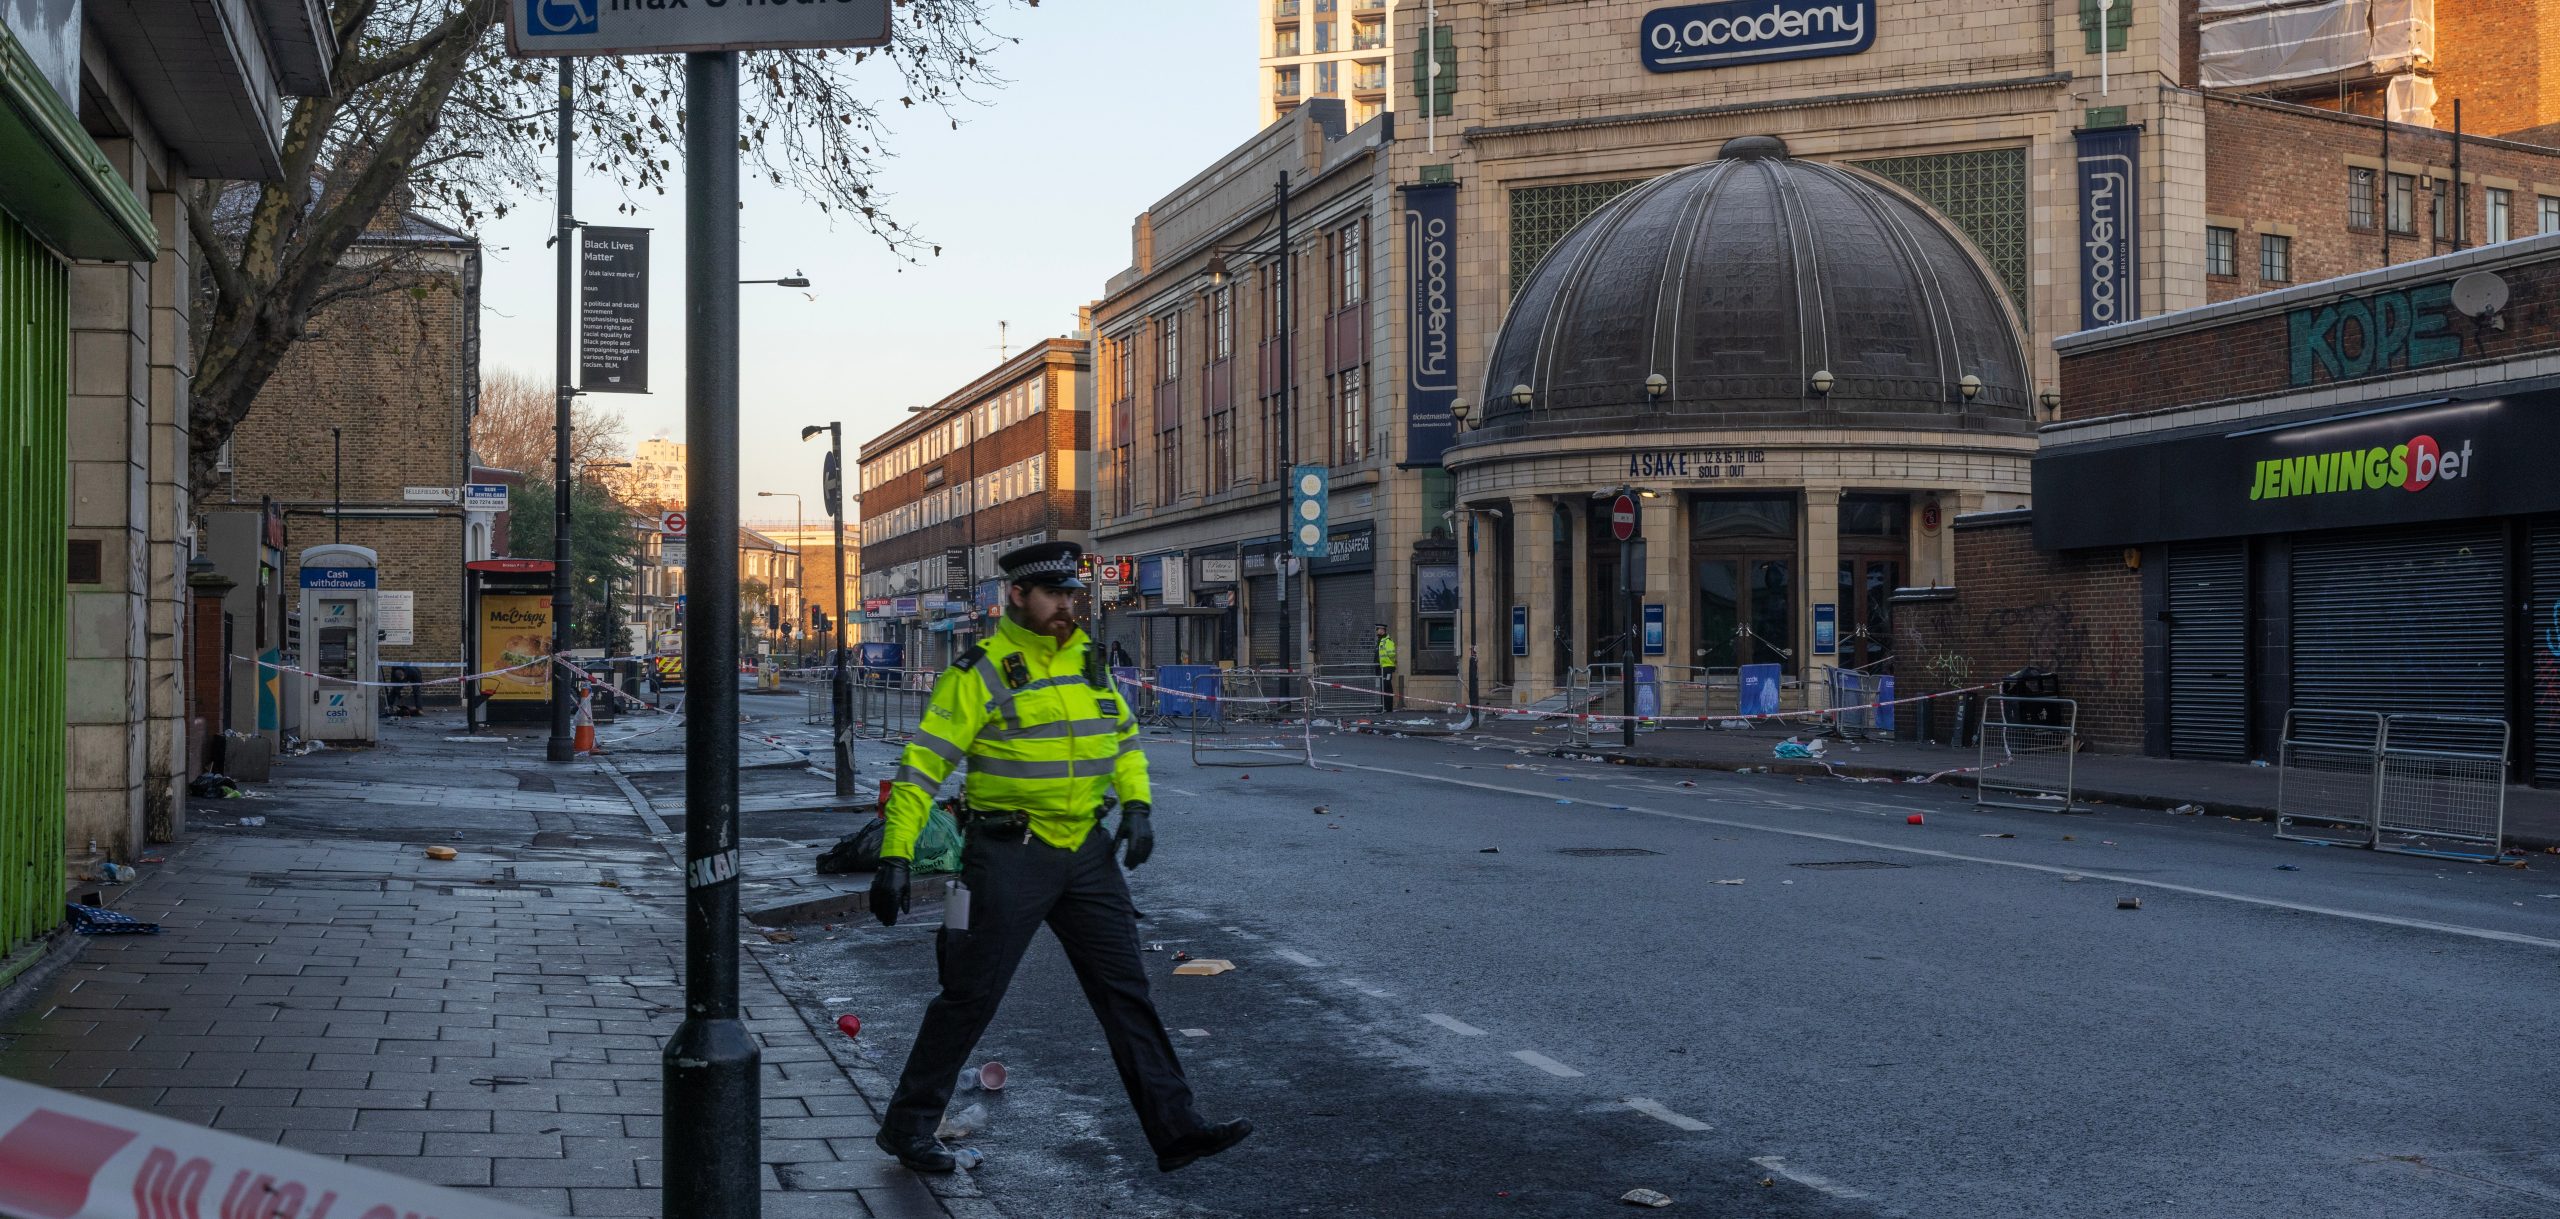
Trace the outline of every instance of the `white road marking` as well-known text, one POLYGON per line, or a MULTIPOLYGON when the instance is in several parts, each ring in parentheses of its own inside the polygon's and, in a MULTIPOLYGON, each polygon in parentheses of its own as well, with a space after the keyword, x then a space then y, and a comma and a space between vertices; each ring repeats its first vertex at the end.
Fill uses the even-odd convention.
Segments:
POLYGON ((1424 1013, 1425 1019, 1458 1035, 1473 1037, 1485 1035, 1485 1031, 1442 1013, 1424 1013))
POLYGON ((1630 1109, 1661 1121, 1687 1132, 1706 1132, 1712 1130, 1711 1125, 1678 1113, 1648 1098, 1628 1097, 1623 1100, 1630 1109))
POLYGON ((1565 1078, 1583 1077, 1584 1073, 1535 1051, 1523 1049, 1513 1051, 1510 1056, 1552 1075, 1565 1078))
POLYGON ((1788 1167, 1781 1156, 1754 1157, 1750 1162, 1770 1173, 1826 1195, 1845 1200, 1864 1200, 1870 1198, 1868 1194, 1839 1184, 1816 1174, 1788 1167))
POLYGON ((1299 965, 1310 968, 1323 968, 1322 962, 1303 953, 1289 949, 1278 949, 1277 955, 1299 965))
MULTIPOLYGON (((2549 949, 2560 950, 2560 940, 2505 931, 2312 904, 2079 869, 1884 842, 1813 830, 1776 827, 1686 812, 1628 805, 1626 811, 1731 829, 1806 839, 1881 851, 2034 872, 2061 877, 2099 881, 2261 907, 2286 910, 2346 920, 2549 949)), ((1547 798, 1545 792, 1386 767, 1344 763, 1347 769, 1388 774, 1527 797, 1547 798)))
POLYGON ((1164 790, 1183 796, 1197 798, 1197 793, 1181 788, 1168 785, 1164 790))

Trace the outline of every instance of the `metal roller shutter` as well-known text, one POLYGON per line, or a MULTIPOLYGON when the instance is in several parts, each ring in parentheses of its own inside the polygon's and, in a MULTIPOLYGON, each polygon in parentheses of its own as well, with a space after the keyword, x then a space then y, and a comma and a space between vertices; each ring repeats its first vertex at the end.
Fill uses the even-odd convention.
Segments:
MULTIPOLYGON (((1370 664, 1377 658, 1373 630, 1378 621, 1374 572, 1361 572, 1316 576, 1314 586, 1316 605, 1316 647, 1320 664, 1370 664)), ((1409 646, 1408 641, 1399 639, 1399 646, 1409 646)))
POLYGON ((2291 703, 2293 707, 2502 718, 2506 712, 2506 557, 2503 536, 2493 526, 2464 525, 2328 536, 2294 543, 2291 558, 2291 703))
POLYGON ((1182 662, 1178 647, 1180 619, 1169 616, 1160 616, 1145 620, 1150 649, 1147 655, 1147 662, 1152 669, 1182 662))
POLYGON ((2532 724, 2535 746, 2532 780, 2538 785, 2560 785, 2560 521, 2535 524, 2530 539, 2531 612, 2528 621, 2533 693, 2532 724))
POLYGON ((1261 577, 1245 580, 1250 654, 1244 663, 1254 667, 1280 667, 1285 647, 1277 577, 1261 577))
POLYGON ((2168 613, 2169 751, 2175 757, 2237 761, 2247 759, 2246 665, 2247 661, 2247 573, 2243 543, 2230 542, 2172 546, 2168 556, 2168 613))

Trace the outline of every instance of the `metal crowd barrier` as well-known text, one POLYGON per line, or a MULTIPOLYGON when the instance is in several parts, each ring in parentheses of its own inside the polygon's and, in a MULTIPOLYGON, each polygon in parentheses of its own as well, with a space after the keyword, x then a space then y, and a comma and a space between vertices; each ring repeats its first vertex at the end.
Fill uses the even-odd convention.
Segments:
POLYGON ((1205 705, 1206 711, 1189 716, 1191 759, 1196 766, 1245 767, 1313 764, 1312 732, 1315 715, 1311 689, 1295 670, 1236 670, 1193 673, 1187 699, 1205 705))
POLYGON ((853 685, 853 710, 851 727, 856 738, 893 739, 911 735, 928 701, 939 670, 864 668, 850 674, 853 685))
POLYGON ((1318 715, 1353 716, 1373 716, 1383 713, 1384 697, 1380 687, 1379 670, 1374 664, 1337 663, 1315 665, 1309 677, 1308 689, 1311 708, 1318 715))
POLYGON ((2491 861, 2502 856, 2510 725, 2503 718, 2397 714, 2297 708, 2288 712, 2279 752, 2278 837, 2444 858, 2491 861))
POLYGON ((2086 811, 2076 807, 2073 799, 2074 763, 2076 752, 2076 701, 2065 698, 1994 696, 1986 697, 1978 760, 1976 800, 1977 805, 2061 812, 2086 811))
POLYGON ((2374 812, 2385 728, 2384 716, 2373 712, 2294 708, 2287 711, 2278 748, 2277 837, 2335 845, 2374 846, 2376 833, 2374 812))
POLYGON ((1619 717, 1625 714, 1622 664, 1605 663, 1570 668, 1567 677, 1569 701, 1578 713, 1568 724, 1568 738, 1574 748, 1598 751, 1621 749, 1624 735, 1620 720, 1584 718, 1591 716, 1619 717))
POLYGON ((2496 718, 2409 714, 2386 716, 2376 789, 2374 846, 2382 850, 2447 858, 2493 860, 2502 856, 2506 764, 2511 735, 2507 721, 2496 718))
POLYGON ((1844 738, 1855 740, 1889 739, 1895 731, 1893 708, 1875 706, 1892 698, 1892 675, 1874 673, 1871 666, 1858 669, 1824 665, 1825 707, 1834 730, 1844 738))

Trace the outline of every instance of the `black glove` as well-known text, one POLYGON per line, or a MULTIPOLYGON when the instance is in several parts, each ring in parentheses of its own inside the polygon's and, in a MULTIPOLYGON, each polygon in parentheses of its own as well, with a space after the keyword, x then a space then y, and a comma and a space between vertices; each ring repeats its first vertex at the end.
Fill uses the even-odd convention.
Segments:
POLYGON ((1141 801, 1129 801, 1122 805, 1120 822, 1114 841, 1127 843, 1123 859, 1124 867, 1132 870, 1144 863, 1151 855, 1156 842, 1151 823, 1151 804, 1141 801))
POLYGON ((900 913, 907 908, 909 896, 909 863, 908 859, 884 857, 878 862, 869 894, 869 904, 872 912, 883 925, 894 925, 900 913))

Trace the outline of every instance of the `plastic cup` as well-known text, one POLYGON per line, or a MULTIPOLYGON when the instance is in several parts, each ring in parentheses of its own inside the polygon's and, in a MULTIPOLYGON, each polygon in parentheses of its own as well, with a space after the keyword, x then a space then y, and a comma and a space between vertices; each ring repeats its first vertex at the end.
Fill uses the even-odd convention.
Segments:
POLYGON ((992 1060, 977 1068, 977 1085, 984 1090, 991 1092, 1001 1092, 1006 1085, 1007 1073, 1006 1068, 999 1062, 992 1060))

